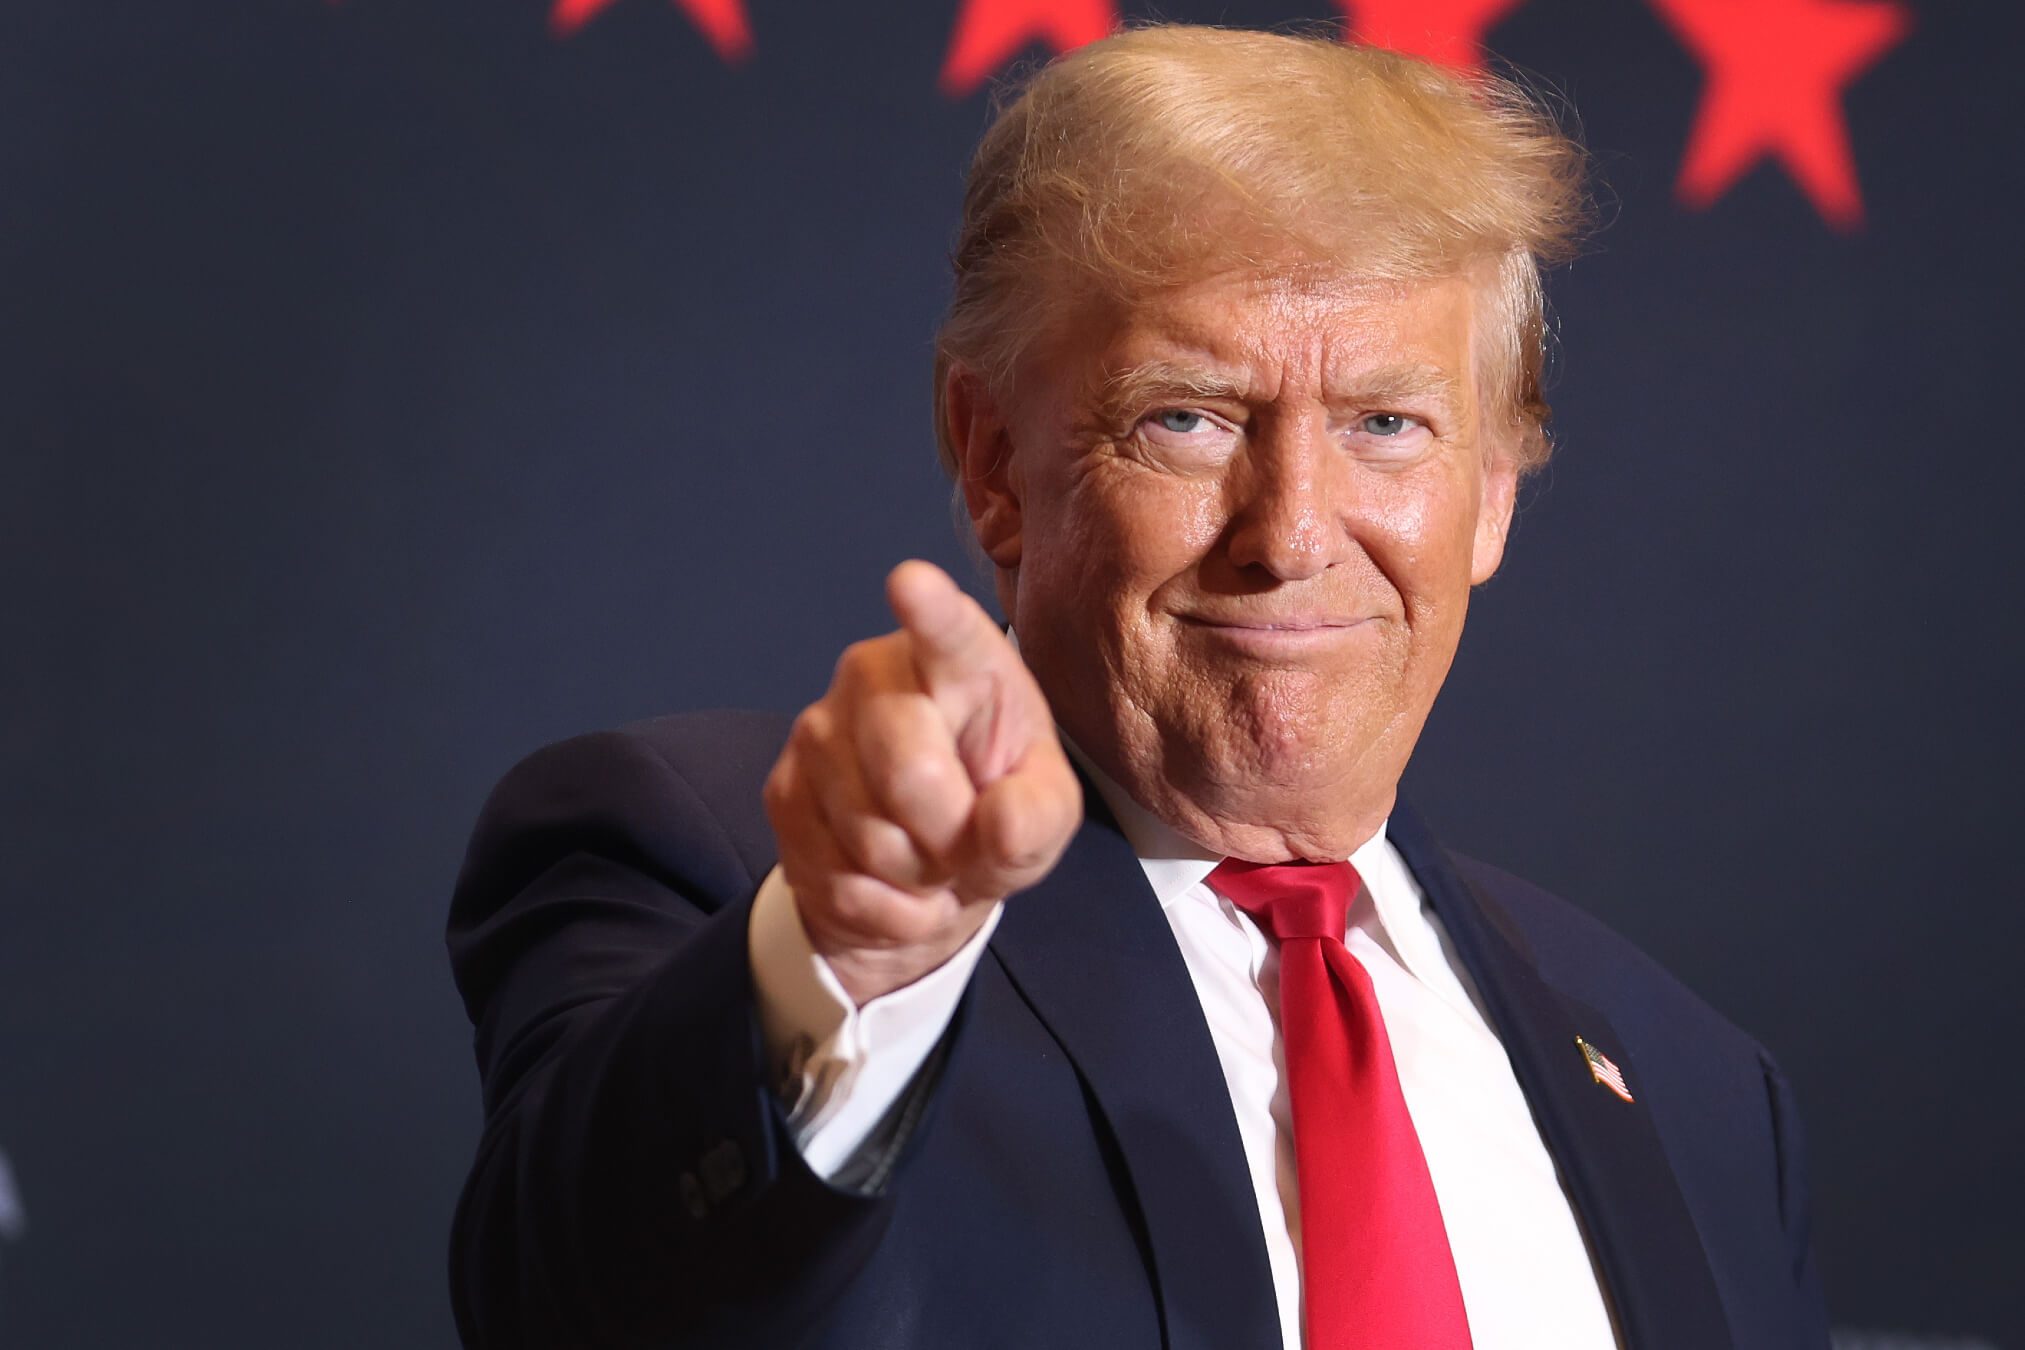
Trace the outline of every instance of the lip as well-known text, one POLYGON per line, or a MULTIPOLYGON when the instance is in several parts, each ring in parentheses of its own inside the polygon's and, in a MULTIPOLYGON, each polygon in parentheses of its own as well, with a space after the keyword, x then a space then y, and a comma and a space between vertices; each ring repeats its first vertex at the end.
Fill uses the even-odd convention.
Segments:
POLYGON ((1368 617, 1349 618, 1326 615, 1293 615, 1225 618, 1195 614, 1182 614, 1175 616, 1183 623, 1210 628, 1289 632, 1354 628, 1369 622, 1368 617))
POLYGON ((1183 615, 1178 617, 1183 624, 1204 631, 1215 638, 1249 650, 1265 653, 1291 653, 1330 645, 1369 626, 1371 620, 1301 615, 1266 618, 1222 619, 1183 615))

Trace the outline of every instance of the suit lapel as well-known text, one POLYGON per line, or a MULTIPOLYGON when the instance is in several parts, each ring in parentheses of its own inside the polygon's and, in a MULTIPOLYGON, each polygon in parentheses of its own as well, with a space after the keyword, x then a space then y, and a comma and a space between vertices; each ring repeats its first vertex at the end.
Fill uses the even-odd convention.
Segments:
POLYGON ((1088 789, 1091 813, 1062 861, 1043 883, 1011 900, 990 946, 1009 978, 1073 1063, 1117 1145, 1138 1210, 1170 1350, 1219 1350, 1280 1344, 1277 1305, 1256 1202, 1222 1070, 1186 965, 1134 852, 1088 789))
POLYGON ((1493 899, 1462 876, 1417 818, 1402 803, 1392 815, 1387 834, 1409 864, 1476 984, 1590 1240, 1626 1344, 1632 1350, 1711 1350, 1733 1344, 1706 1255, 1644 1101, 1625 1102, 1597 1079, 1577 1042, 1578 1036, 1623 1069, 1635 1099, 1639 1085, 1635 1060, 1602 1013, 1550 986, 1539 973, 1516 927, 1493 899))

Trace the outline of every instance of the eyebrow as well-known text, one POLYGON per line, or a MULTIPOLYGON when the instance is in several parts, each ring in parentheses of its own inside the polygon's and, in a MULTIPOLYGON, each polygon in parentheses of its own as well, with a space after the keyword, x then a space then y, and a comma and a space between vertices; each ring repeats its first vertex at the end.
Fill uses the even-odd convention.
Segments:
MULTIPOLYGON (((1098 407, 1113 422, 1152 403, 1172 399, 1178 401, 1248 401, 1249 380, 1189 364, 1158 360, 1129 367, 1110 376, 1099 390, 1098 407)), ((1451 414, 1460 411, 1460 381, 1440 367, 1415 364, 1382 367, 1362 373, 1329 393, 1330 404, 1363 406, 1432 401, 1451 414)))
POLYGON ((1459 407, 1460 382, 1450 373, 1438 367, 1423 365, 1401 365, 1381 368, 1361 374, 1348 389, 1334 394, 1332 401, 1364 403, 1408 402, 1432 399, 1451 411, 1459 407))
POLYGON ((1249 382, 1191 365, 1155 360, 1118 371, 1108 378, 1099 390, 1097 405, 1108 421, 1120 421, 1129 413, 1140 411, 1148 404, 1170 399, 1181 402, 1204 401, 1244 401, 1249 382))

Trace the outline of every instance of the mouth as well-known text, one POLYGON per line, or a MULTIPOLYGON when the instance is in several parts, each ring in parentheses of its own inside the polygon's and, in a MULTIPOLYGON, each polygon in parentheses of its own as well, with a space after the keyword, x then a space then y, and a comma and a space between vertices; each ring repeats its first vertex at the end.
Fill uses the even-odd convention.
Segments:
POLYGON ((1291 615, 1262 617, 1214 617, 1195 615, 1177 615, 1183 626, 1202 632, 1208 638, 1260 654, 1291 654, 1326 648, 1362 633, 1373 624, 1371 619, 1316 615, 1291 615))
POLYGON ((1300 632, 1350 629, 1371 621, 1364 617, 1344 617, 1320 614, 1295 614, 1271 616, 1220 616, 1193 614, 1177 614, 1176 618, 1182 623, 1206 628, 1277 632, 1300 632))

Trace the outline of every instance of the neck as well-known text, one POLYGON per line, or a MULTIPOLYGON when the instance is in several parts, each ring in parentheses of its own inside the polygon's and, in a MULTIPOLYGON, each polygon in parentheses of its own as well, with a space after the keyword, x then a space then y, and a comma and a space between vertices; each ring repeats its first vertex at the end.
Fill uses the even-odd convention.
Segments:
MULTIPOLYGON (((1196 858, 1211 861, 1233 856, 1250 862, 1342 861, 1383 832, 1397 793, 1390 790, 1367 810, 1356 812, 1330 811, 1324 820, 1281 819, 1269 824, 1211 811, 1189 796, 1159 781, 1128 789, 1062 731, 1064 748, 1090 781, 1142 858, 1196 858)), ((1323 791, 1318 798, 1341 800, 1339 794, 1323 791)))

